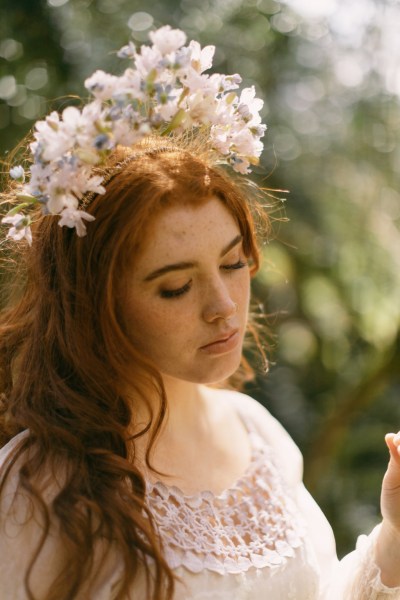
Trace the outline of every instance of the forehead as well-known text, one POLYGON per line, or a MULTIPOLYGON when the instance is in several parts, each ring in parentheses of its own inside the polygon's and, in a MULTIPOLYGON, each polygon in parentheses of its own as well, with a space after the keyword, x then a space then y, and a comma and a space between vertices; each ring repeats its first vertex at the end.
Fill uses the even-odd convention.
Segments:
POLYGON ((149 224, 136 263, 138 267, 147 262, 150 267, 155 263, 161 263, 173 259, 190 259, 204 252, 213 251, 219 252, 240 230, 236 220, 220 199, 213 197, 195 205, 185 204, 173 205, 161 210, 149 224))

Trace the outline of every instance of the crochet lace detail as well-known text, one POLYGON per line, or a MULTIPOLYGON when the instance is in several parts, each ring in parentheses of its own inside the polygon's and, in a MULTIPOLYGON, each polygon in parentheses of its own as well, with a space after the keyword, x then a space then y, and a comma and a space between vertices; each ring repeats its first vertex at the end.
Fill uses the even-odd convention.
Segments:
POLYGON ((168 564, 173 569, 183 566, 192 572, 197 573, 205 569, 222 574, 244 572, 253 567, 258 568, 283 566, 287 559, 295 555, 295 549, 302 545, 303 528, 297 510, 288 495, 274 462, 271 450, 255 431, 249 431, 252 448, 251 462, 246 472, 233 487, 217 495, 207 490, 195 495, 186 495, 176 486, 169 487, 161 482, 147 484, 147 502, 156 522, 168 564))
POLYGON ((379 528, 377 526, 370 536, 363 535, 359 536, 357 543, 357 552, 360 558, 359 573, 354 582, 350 593, 353 600, 400 600, 400 587, 392 588, 387 587, 382 583, 380 570, 374 561, 374 554, 373 552, 377 534, 379 528))

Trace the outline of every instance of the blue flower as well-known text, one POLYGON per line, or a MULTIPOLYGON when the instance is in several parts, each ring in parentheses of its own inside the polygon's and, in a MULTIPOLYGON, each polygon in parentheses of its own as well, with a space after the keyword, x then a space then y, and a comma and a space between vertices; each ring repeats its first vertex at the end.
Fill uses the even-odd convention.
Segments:
POLYGON ((97 136, 94 141, 94 147, 99 150, 103 150, 104 149, 108 146, 110 138, 107 134, 102 133, 97 136))

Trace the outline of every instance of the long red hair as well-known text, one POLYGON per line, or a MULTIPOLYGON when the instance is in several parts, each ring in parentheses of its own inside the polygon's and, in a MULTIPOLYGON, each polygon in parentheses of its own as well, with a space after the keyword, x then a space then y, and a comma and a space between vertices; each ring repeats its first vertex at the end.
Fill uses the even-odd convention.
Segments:
POLYGON ((123 599, 142 568, 148 580, 148 597, 157 600, 173 598, 174 578, 164 558, 155 526, 145 502, 145 481, 135 461, 135 439, 146 431, 152 431, 146 459, 150 468, 150 451, 165 414, 167 400, 158 370, 134 346, 126 333, 122 288, 152 217, 165 206, 179 202, 199 202, 216 195, 236 219, 243 237, 244 251, 251 261, 253 274, 258 269, 259 261, 254 222, 248 203, 248 191, 220 168, 213 166, 201 145, 192 150, 190 143, 154 138, 139 144, 134 150, 121 148, 114 152, 103 171, 107 180, 106 193, 95 197, 85 209, 96 217, 88 226, 86 236, 80 239, 72 229, 58 227, 57 218, 38 216, 33 228, 33 247, 20 246, 19 264, 23 264, 17 298, 4 309, 0 317, 0 364, 1 392, 0 443, 4 443, 21 430, 30 430, 2 472, 1 492, 17 459, 19 466, 19 487, 30 495, 47 524, 35 550, 24 582, 32 599, 36 592, 30 588, 30 576, 49 530, 50 513, 56 517, 66 550, 65 568, 55 578, 46 600, 66 600, 77 594, 91 574, 96 541, 101 538, 118 552, 124 567, 116 598, 123 599), (66 465, 65 476, 49 507, 38 482, 44 469, 61 462, 66 465), (144 401, 150 384, 158 391, 159 407, 143 431, 138 431, 135 422, 136 406, 144 401), (126 398, 125 389, 133 390, 133 397, 126 398))

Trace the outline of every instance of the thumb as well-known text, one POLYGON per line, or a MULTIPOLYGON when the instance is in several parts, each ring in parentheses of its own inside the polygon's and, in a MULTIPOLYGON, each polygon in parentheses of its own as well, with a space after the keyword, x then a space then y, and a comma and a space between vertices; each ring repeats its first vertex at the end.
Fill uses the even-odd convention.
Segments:
POLYGON ((385 437, 385 441, 388 447, 390 455, 390 459, 384 482, 389 488, 398 487, 400 486, 400 432, 396 434, 394 433, 388 433, 385 437))
POLYGON ((390 453, 390 459, 387 470, 383 479, 381 495, 381 512, 383 517, 396 531, 400 532, 400 434, 389 433, 384 437, 390 453))

